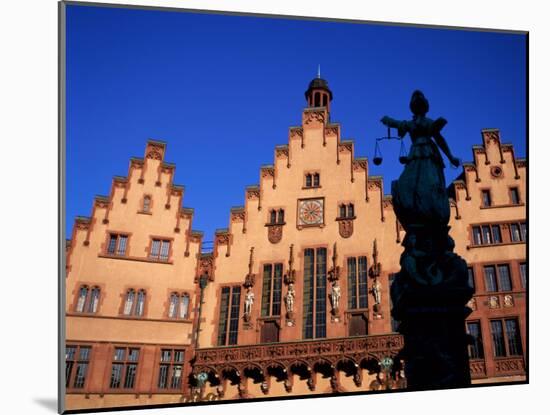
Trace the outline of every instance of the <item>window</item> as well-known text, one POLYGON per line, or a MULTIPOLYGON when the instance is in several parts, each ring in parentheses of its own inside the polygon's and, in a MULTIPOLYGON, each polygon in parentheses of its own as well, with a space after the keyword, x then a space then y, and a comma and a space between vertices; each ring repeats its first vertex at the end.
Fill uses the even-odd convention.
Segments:
POLYGON ((490 190, 482 190, 482 205, 483 207, 487 207, 491 206, 491 197, 490 190))
POLYGON ((111 373, 109 388, 118 388, 133 389, 135 385, 139 355, 139 349, 135 348, 116 347, 114 352, 111 373))
POLYGON ((469 357, 472 359, 483 359, 484 357, 483 343, 482 339, 480 321, 474 322, 467 322, 467 333, 473 337, 473 344, 469 345, 468 349, 469 357))
POLYGON ((86 285, 82 285, 79 290, 78 298, 75 309, 76 312, 85 313, 96 313, 98 308, 100 296, 100 288, 96 286, 91 289, 86 285))
POLYGON ((170 296, 169 307, 168 314, 169 318, 185 319, 189 319, 189 304, 190 298, 188 294, 186 293, 180 295, 180 294, 174 292, 170 296))
POLYGON ((281 311, 282 283, 282 279, 283 263, 277 263, 275 264, 265 264, 263 268, 262 295, 262 301, 261 316, 276 316, 280 315, 281 311))
POLYGON ((135 290, 132 288, 127 291, 125 298, 123 310, 123 314, 127 316, 135 316, 139 317, 143 316, 145 303, 146 294, 145 290, 141 289, 137 292, 137 296, 135 290))
POLYGON ((184 350, 161 349, 158 384, 158 389, 178 389, 182 386, 184 355, 184 350))
POLYGON ((493 348, 494 357, 501 357, 522 355, 522 349, 521 340, 517 318, 509 318, 507 319, 491 320, 491 329, 493 348))
POLYGON ((109 240, 107 249, 107 253, 110 255, 125 256, 126 252, 128 237, 127 235, 113 234, 109 234, 109 240))
POLYGON ((354 210, 354 206, 351 202, 350 204, 341 204, 339 207, 339 218, 354 218, 355 215, 354 210))
POLYGON ((318 173, 307 173, 305 176, 305 187, 320 187, 320 174, 318 173))
POLYGON ((148 258, 161 261, 168 261, 170 250, 170 241, 168 240, 153 239, 152 241, 150 254, 148 258))
POLYGON ((486 287, 486 291, 490 292, 505 291, 512 291, 512 284, 510 275, 509 264, 502 264, 495 267, 494 265, 484 266, 485 281, 486 287), (497 273, 497 268, 498 270, 498 276, 497 273))
POLYGON ((367 273, 367 260, 366 256, 361 256, 359 257, 351 257, 347 259, 348 282, 348 309, 367 308, 368 306, 368 296, 367 273))
POLYGON ((520 204, 520 202, 519 191, 517 187, 513 187, 515 188, 510 188, 510 196, 511 204, 518 205, 516 204, 520 204))
POLYGON ((284 212, 283 208, 278 210, 274 209, 270 211, 270 219, 269 223, 272 224, 284 224, 284 212))
POLYGON ((498 244, 503 243, 501 228, 500 224, 494 224, 490 225, 484 225, 472 226, 472 236, 474 245, 481 245, 498 244))
POLYGON ((81 389, 84 388, 90 358, 91 346, 86 346, 66 345, 66 388, 72 387, 81 389))
POLYGON ((304 254, 303 319, 303 338, 321 338, 326 337, 326 299, 327 295, 326 288, 326 258, 327 252, 326 248, 318 248, 316 249, 305 249, 304 254))
POLYGON ((151 196, 147 195, 143 197, 142 211, 145 212, 150 212, 151 206, 151 196))
POLYGON ((473 267, 468 267, 468 282, 469 286, 475 290, 475 279, 473 267))
POLYGON ((474 245, 482 245, 481 228, 482 227, 476 226, 475 226, 471 229, 473 229, 473 237, 474 245))
POLYGON ((283 224, 284 222, 284 211, 283 209, 279 209, 278 214, 278 222, 279 224, 283 224))
POLYGON ((510 238, 512 242, 522 242, 526 241, 526 234, 527 230, 525 221, 521 223, 511 223, 510 226, 510 238))
POLYGON ((222 287, 221 292, 220 310, 218 332, 218 346, 237 344, 238 329, 241 288, 240 286, 234 286, 232 287, 222 287))
POLYGON ((320 177, 319 173, 315 173, 313 176, 313 186, 315 187, 319 187, 320 185, 320 177))
POLYGON ((523 288, 526 288, 527 282, 527 274, 526 263, 521 263, 519 264, 520 268, 520 273, 521 283, 523 288))

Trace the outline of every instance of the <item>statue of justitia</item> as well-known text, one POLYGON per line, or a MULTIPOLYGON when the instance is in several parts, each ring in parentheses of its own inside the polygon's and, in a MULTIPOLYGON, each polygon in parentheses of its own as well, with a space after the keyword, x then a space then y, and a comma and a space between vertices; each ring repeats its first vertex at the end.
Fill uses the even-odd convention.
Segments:
POLYGON ((425 116, 429 109, 429 102, 419 90, 413 92, 410 105, 413 116, 411 120, 395 120, 385 115, 380 121, 386 126, 397 129, 400 138, 409 133, 412 143, 408 156, 404 158, 405 167, 398 179, 392 182, 391 190, 394 213, 406 232, 402 245, 404 249, 400 259, 401 269, 395 276, 390 292, 393 306, 392 315, 400 324, 398 329, 404 336, 405 373, 408 387, 414 389, 468 386, 470 379, 465 319, 471 310, 465 306, 474 292, 469 286, 466 262, 454 252, 455 244, 449 233, 450 206, 445 183, 443 153, 454 167, 461 163, 452 153, 440 130, 448 123, 444 118, 431 119, 425 116))

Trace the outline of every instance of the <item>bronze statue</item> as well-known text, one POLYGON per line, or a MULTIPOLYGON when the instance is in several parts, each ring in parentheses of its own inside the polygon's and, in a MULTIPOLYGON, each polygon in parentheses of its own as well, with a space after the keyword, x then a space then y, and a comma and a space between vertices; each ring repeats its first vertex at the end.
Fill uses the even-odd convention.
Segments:
POLYGON ((421 91, 415 90, 412 95, 410 103, 410 108, 413 114, 412 120, 397 121, 385 115, 381 120, 383 124, 392 128, 397 128, 399 137, 403 137, 408 133, 412 141, 412 145, 405 162, 405 169, 397 181, 392 182, 392 194, 394 206, 402 225, 407 229, 407 225, 438 222, 444 226, 449 222, 450 211, 443 172, 444 164, 439 148, 443 152, 454 166, 459 166, 460 160, 452 155, 447 143, 441 134, 441 130, 448 122, 443 118, 431 119, 426 117, 429 107, 428 101, 421 91))
POLYGON ((400 259, 401 269, 395 276, 390 292, 393 304, 392 315, 400 323, 398 331, 404 335, 403 355, 408 389, 418 389, 465 386, 470 384, 470 378, 465 327, 465 318, 471 310, 465 306, 473 294, 473 289, 469 286, 466 262, 454 252, 455 244, 449 234, 450 204, 446 190, 442 152, 455 167, 461 163, 451 152, 441 132, 447 121, 442 118, 433 120, 426 117, 429 107, 428 101, 420 91, 414 91, 410 103, 410 108, 413 114, 412 120, 398 121, 386 116, 380 121, 388 127, 397 128, 399 137, 403 138, 408 133, 413 141, 409 154, 401 160, 405 166, 398 180, 392 182, 392 196, 394 213, 406 232, 403 244, 404 250, 400 259))

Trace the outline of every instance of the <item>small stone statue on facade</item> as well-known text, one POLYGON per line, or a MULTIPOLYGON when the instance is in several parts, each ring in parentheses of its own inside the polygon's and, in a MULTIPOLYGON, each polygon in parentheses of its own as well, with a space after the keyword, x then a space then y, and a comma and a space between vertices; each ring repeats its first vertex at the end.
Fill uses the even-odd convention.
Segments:
POLYGON ((250 287, 249 287, 246 292, 244 306, 245 310, 244 315, 245 321, 249 322, 254 301, 254 294, 251 289, 250 287))
POLYGON ((294 303, 295 295, 294 284, 290 283, 288 287, 287 293, 285 296, 285 305, 286 303, 287 313, 290 315, 294 310, 294 303))
POLYGON ((333 314, 338 315, 339 303, 341 296, 341 288, 338 283, 338 280, 335 280, 332 284, 331 292, 330 296, 333 309, 333 314))
POLYGON ((375 278, 373 285, 371 290, 375 301, 374 305, 379 305, 381 302, 381 292, 382 286, 378 278, 375 278))

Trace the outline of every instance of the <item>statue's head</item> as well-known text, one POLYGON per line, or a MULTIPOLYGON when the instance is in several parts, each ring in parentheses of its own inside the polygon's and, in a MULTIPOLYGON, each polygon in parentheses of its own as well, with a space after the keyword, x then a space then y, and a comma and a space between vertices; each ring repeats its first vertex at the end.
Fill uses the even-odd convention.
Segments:
POLYGON ((417 116, 424 116, 429 110, 429 103, 422 92, 419 90, 415 90, 412 95, 410 103, 410 108, 413 114, 417 116))

